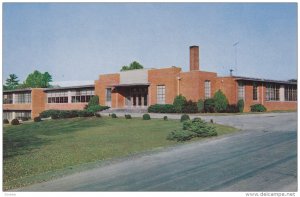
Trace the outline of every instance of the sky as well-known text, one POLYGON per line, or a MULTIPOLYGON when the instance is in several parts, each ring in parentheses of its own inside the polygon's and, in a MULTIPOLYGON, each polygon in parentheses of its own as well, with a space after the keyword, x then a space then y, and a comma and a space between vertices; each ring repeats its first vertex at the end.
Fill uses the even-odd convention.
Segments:
POLYGON ((136 60, 146 68, 160 68, 174 66, 180 67, 185 71, 189 71, 189 46, 198 45, 200 49, 200 70, 215 72, 220 76, 229 75, 229 69, 234 68, 234 75, 272 79, 285 80, 297 77, 297 3, 291 3, 239 3, 99 3, 3 3, 3 81, 12 73, 16 74, 21 81, 25 80, 28 74, 36 70, 50 73, 55 81, 74 81, 95 80, 102 74, 118 72, 123 65, 127 65, 136 60), (236 46, 232 45, 237 42, 236 46))

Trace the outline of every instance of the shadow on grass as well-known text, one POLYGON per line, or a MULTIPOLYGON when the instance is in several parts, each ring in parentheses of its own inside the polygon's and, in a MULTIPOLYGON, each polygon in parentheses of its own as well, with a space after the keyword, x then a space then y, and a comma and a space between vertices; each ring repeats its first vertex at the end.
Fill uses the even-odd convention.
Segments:
POLYGON ((48 120, 40 122, 35 123, 35 122, 14 126, 9 126, 4 128, 3 137, 3 159, 25 154, 33 150, 33 149, 37 149, 46 144, 56 139, 57 136, 67 133, 74 132, 86 129, 90 127, 94 127, 99 126, 105 124, 103 120, 95 121, 95 118, 75 118, 71 119, 53 120, 48 120))

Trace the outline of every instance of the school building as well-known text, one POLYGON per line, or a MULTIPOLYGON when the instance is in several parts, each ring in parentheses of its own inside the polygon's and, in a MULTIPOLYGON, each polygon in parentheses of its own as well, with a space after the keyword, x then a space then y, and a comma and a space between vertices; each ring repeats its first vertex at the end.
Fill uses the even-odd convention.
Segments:
POLYGON ((100 75, 98 79, 91 85, 56 88, 37 88, 7 91, 3 91, 3 117, 8 119, 26 117, 34 117, 38 116, 40 112, 50 109, 59 109, 63 110, 78 109, 83 109, 93 95, 99 95, 99 104, 109 106, 113 109, 145 109, 149 106, 155 104, 172 104, 175 97, 180 94, 184 96, 189 100, 196 101, 213 97, 216 91, 221 90, 226 96, 230 104, 236 104, 239 99, 243 99, 245 103, 244 111, 250 111, 250 106, 254 104, 262 104, 266 107, 268 111, 279 110, 297 110, 297 82, 291 81, 285 81, 254 78, 228 75, 224 77, 217 76, 217 73, 211 72, 205 72, 200 69, 199 50, 199 46, 190 46, 190 71, 184 72, 178 67, 172 67, 157 69, 142 69, 118 72, 120 73, 100 75))

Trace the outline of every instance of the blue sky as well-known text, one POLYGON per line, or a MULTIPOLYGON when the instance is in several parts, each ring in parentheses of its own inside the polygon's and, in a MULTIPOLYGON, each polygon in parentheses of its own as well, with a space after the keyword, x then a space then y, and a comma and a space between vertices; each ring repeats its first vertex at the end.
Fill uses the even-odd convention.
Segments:
POLYGON ((229 75, 229 69, 235 65, 235 54, 233 44, 238 41, 237 50, 237 70, 235 74, 244 76, 286 80, 286 79, 297 78, 297 3, 273 4, 254 3, 250 4, 216 3, 110 3, 56 3, 40 4, 18 3, 4 3, 3 10, 3 81, 10 73, 14 73, 23 81, 32 70, 47 71, 53 76, 54 81, 81 80, 96 80, 100 74, 118 72, 123 65, 127 65, 133 61, 138 61, 147 68, 157 68, 175 66, 180 66, 184 71, 188 71, 189 65, 189 45, 200 45, 200 70, 216 72, 220 75, 229 75))

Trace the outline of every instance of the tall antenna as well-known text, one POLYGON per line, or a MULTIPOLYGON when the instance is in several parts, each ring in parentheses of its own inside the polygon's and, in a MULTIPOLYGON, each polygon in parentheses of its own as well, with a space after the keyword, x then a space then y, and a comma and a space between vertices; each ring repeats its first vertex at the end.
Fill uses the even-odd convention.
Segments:
POLYGON ((235 70, 237 74, 237 69, 238 71, 237 66, 237 46, 239 43, 239 41, 238 41, 233 44, 235 55, 235 70))

